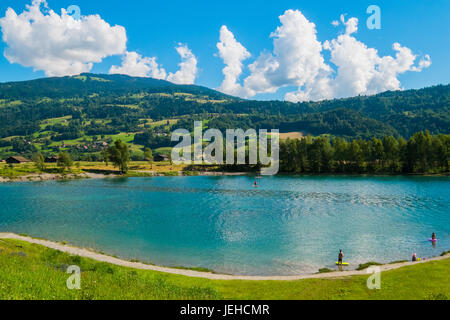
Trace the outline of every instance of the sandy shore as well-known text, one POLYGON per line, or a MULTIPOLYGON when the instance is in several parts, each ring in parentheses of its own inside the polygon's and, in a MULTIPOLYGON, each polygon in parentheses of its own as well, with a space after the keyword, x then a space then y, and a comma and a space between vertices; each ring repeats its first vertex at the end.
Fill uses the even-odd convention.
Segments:
MULTIPOLYGON (((70 180, 88 178, 95 179, 99 179, 119 177, 124 177, 117 174, 109 174, 109 175, 98 173, 94 173, 84 172, 76 175, 74 174, 65 174, 67 175, 45 173, 25 175, 16 177, 13 179, 5 178, 0 176, 0 183, 11 182, 32 182, 47 181, 70 180)), ((245 176, 252 175, 251 173, 239 172, 235 173, 223 172, 201 172, 195 175, 200 176, 245 176)), ((141 173, 151 174, 155 177, 164 177, 165 174, 154 171, 135 171, 141 173)), ((188 176, 183 171, 178 172, 178 176, 188 176)))
POLYGON ((83 179, 87 178, 100 179, 108 177, 107 175, 101 174, 91 173, 69 174, 64 175, 58 174, 43 173, 39 174, 34 174, 15 177, 14 179, 5 178, 0 176, 0 183, 9 182, 33 182, 58 180, 73 179, 83 179))
MULTIPOLYGON (((48 174, 50 173, 33 174, 16 177, 13 179, 5 178, 0 176, 0 183, 11 182, 33 182, 57 180, 78 179, 88 178, 97 179, 125 177, 118 174, 106 174, 98 173, 85 172, 78 174, 67 174, 64 176, 60 174, 48 174)), ((216 172, 212 171, 210 172, 207 171, 203 172, 196 172, 195 176, 208 176, 212 177, 217 176, 257 176, 257 173, 253 172, 216 172)), ((148 174, 141 177, 166 177, 165 173, 154 171, 149 171, 137 170, 136 173, 148 174)), ((174 171, 175 176, 192 176, 187 172, 182 171, 176 172, 174 171)), ((340 175, 345 176, 349 174, 314 174, 313 176, 327 176, 340 175)), ((279 176, 285 176, 302 177, 302 175, 297 175, 280 173, 279 176)), ((414 176, 448 176, 448 174, 422 175, 418 174, 414 176)), ((372 175, 356 174, 353 176, 390 176, 388 175, 372 175)), ((405 175, 409 177, 413 175, 405 175)))
MULTIPOLYGON (((11 233, 0 233, 0 239, 14 239, 44 246, 53 249, 75 255, 96 260, 97 261, 104 262, 116 265, 121 266, 144 270, 149 270, 198 278, 202 278, 214 280, 248 280, 257 281, 272 280, 287 281, 318 278, 322 279, 329 278, 339 278, 348 276, 363 275, 367 275, 367 270, 358 271, 354 270, 350 271, 334 272, 318 274, 291 276, 241 276, 214 274, 210 273, 154 266, 136 262, 131 262, 91 251, 86 249, 79 248, 50 241, 21 236, 11 233)), ((427 263, 431 261, 436 261, 450 258, 450 254, 430 259, 422 262, 408 262, 384 265, 380 266, 382 272, 420 263, 427 263)))

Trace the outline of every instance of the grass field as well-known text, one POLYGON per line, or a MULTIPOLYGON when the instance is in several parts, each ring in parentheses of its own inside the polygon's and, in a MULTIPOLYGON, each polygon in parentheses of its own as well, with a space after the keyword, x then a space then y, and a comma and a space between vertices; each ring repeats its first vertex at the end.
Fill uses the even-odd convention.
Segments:
POLYGON ((258 300, 275 299, 331 299, 335 300, 350 299, 442 299, 447 300, 450 295, 450 278, 448 274, 450 259, 419 264, 385 272, 381 276, 381 290, 369 290, 366 285, 367 276, 357 276, 333 279, 309 279, 294 281, 222 281, 193 278, 144 270, 139 270, 102 263, 90 259, 74 256, 37 245, 15 240, 0 240, 0 299, 82 299, 86 300, 99 299, 164 299, 179 300, 192 299, 197 300, 236 299, 254 299, 258 300), (81 282, 81 290, 68 290, 65 284, 69 276, 66 271, 69 265, 77 265, 82 269, 81 282))
POLYGON ((83 170, 75 165, 71 169, 70 171, 66 170, 63 173, 60 168, 57 167, 57 164, 46 164, 46 167, 44 171, 39 170, 34 163, 14 164, 12 167, 4 163, 0 163, 0 177, 12 179, 24 176, 37 175, 45 173, 58 174, 79 174, 83 173, 83 170))
MULTIPOLYGON (((147 161, 131 161, 128 163, 129 169, 127 175, 132 177, 141 176, 147 176, 154 173, 157 174, 174 175, 184 171, 186 175, 194 172, 187 172, 190 166, 184 165, 178 165, 172 164, 168 161, 151 163, 147 161)), ((37 175, 45 173, 60 173, 56 163, 45 164, 45 170, 43 171, 39 170, 34 163, 15 164, 11 167, 5 163, 0 163, 0 177, 13 179, 19 177, 33 175, 37 175)), ((69 172, 66 169, 65 173, 80 174, 84 172, 101 171, 115 173, 119 174, 118 168, 114 167, 115 166, 109 162, 107 166, 104 162, 94 162, 78 161, 73 163, 72 167, 69 172)), ((206 166, 204 167, 212 170, 217 169, 217 166, 206 166)))
MULTIPOLYGON (((73 167, 69 170, 61 171, 56 164, 47 164, 44 171, 39 170, 33 163, 21 164, 16 164, 11 167, 4 163, 0 163, 0 177, 8 180, 6 181, 14 181, 20 179, 26 181, 33 177, 39 178, 46 174, 52 174, 57 179, 63 179, 82 178, 84 173, 102 173, 109 175, 119 174, 118 168, 109 163, 108 165, 102 162, 82 162, 74 162, 73 167)), ((121 177, 151 177, 155 175, 174 176, 178 176, 181 171, 185 175, 197 175, 198 171, 193 171, 185 165, 176 165, 169 162, 157 162, 151 163, 144 161, 129 162, 129 171, 121 177)))
POLYGON ((281 140, 285 140, 289 138, 290 139, 301 139, 305 137, 305 134, 301 132, 290 132, 288 133, 280 133, 279 135, 281 140))

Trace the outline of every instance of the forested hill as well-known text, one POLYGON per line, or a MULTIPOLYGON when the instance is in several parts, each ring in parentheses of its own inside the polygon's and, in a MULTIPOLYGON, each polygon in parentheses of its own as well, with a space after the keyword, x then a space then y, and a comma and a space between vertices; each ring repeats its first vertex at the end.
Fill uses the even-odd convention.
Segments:
POLYGON ((15 99, 24 100, 40 98, 83 98, 95 94, 115 97, 143 92, 152 93, 188 93, 198 95, 206 95, 216 98, 223 98, 228 96, 211 89, 199 86, 191 85, 177 85, 167 81, 150 78, 136 77, 131 77, 124 75, 109 75, 81 74, 80 76, 43 78, 29 81, 0 83, 0 99, 15 99))
POLYGON ((191 127, 194 119, 204 119, 208 126, 221 129, 232 128, 254 128, 279 129, 283 132, 298 132, 315 135, 329 134, 335 136, 368 138, 388 135, 409 137, 417 131, 428 130, 433 134, 450 133, 450 85, 441 85, 418 90, 387 92, 373 96, 366 96, 317 102, 292 103, 280 101, 254 101, 235 98, 204 87, 189 85, 176 85, 166 81, 117 75, 82 74, 74 77, 48 78, 29 81, 4 83, 0 84, 0 145, 8 145, 8 141, 22 137, 29 142, 42 145, 91 138, 97 136, 111 136, 126 133, 135 135, 146 133, 149 138, 156 130, 159 136, 166 135, 176 127, 191 127))
POLYGON ((427 129, 434 133, 444 133, 448 134, 450 131, 450 85, 440 85, 418 90, 392 91, 385 92, 378 95, 326 101, 318 103, 319 106, 318 111, 334 110, 340 107, 356 111, 370 118, 378 120, 396 129, 399 134, 407 138, 416 132, 427 129))

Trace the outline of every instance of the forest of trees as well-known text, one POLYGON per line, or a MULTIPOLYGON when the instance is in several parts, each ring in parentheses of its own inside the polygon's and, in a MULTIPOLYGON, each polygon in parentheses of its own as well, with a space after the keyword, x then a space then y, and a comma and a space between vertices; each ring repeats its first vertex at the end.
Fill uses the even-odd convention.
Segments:
POLYGON ((450 134, 450 85, 442 85, 416 90, 388 92, 372 96, 364 96, 315 102, 292 103, 284 101, 264 101, 244 100, 228 96, 213 90, 197 86, 179 86, 164 81, 115 75, 98 75, 86 74, 82 76, 41 79, 30 81, 0 84, 0 139, 13 136, 26 136, 41 132, 50 135, 53 141, 59 141, 77 138, 83 135, 116 134, 123 132, 140 132, 139 126, 141 119, 163 120, 173 118, 181 118, 200 117, 204 120, 211 120, 211 127, 220 129, 229 128, 279 129, 283 132, 300 131, 314 135, 329 134, 351 138, 370 138, 374 136, 380 138, 386 135, 402 136, 407 139, 415 132, 428 129, 432 134, 450 134), (44 120, 71 115, 72 120, 69 126, 52 126, 43 130, 40 126, 44 120))
POLYGON ((173 131, 179 128, 192 128, 195 120, 202 120, 205 128, 228 129, 278 129, 282 132, 299 132, 316 136, 328 135, 334 138, 310 138, 300 141, 287 141, 282 144, 284 161, 283 169, 289 172, 423 172, 436 169, 438 163, 444 163, 440 145, 448 146, 448 141, 443 134, 450 134, 450 85, 440 85, 423 89, 387 92, 376 95, 314 102, 258 101, 235 98, 207 88, 196 86, 179 86, 169 82, 146 78, 136 78, 119 75, 103 75, 85 74, 71 77, 47 78, 21 82, 0 83, 0 158, 21 154, 29 157, 38 151, 45 155, 56 154, 62 149, 69 152, 74 159, 91 161, 102 160, 101 151, 103 147, 95 144, 98 139, 110 145, 112 136, 126 134, 134 138, 127 143, 136 145, 132 160, 144 159, 143 148, 155 149, 174 146, 170 138, 173 131), (417 152, 413 151, 411 139, 428 141, 417 152), (412 161, 416 154, 425 155, 426 160, 412 161), (422 138, 413 133, 423 130, 430 131, 422 138), (390 150, 389 142, 393 145, 394 151, 390 150))
POLYGON ((402 138, 397 139, 392 136, 387 136, 381 139, 374 138, 370 140, 356 139, 349 141, 340 137, 331 139, 324 137, 315 138, 307 137, 300 140, 285 140, 280 143, 280 171, 287 173, 371 173, 406 174, 413 173, 440 173, 449 172, 450 148, 450 135, 432 135, 427 131, 415 133, 408 141, 402 138))

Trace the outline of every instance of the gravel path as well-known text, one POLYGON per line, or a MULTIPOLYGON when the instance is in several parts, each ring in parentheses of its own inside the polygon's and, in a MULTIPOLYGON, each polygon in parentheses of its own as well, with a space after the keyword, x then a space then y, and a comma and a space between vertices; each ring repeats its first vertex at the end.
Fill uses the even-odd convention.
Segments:
MULTIPOLYGON (((245 276, 225 275, 194 271, 190 270, 185 270, 149 265, 137 262, 132 262, 105 255, 88 250, 45 240, 36 239, 29 237, 21 236, 11 233, 0 233, 0 239, 14 239, 44 246, 53 249, 75 255, 96 260, 102 262, 110 263, 115 265, 145 270, 149 270, 198 278, 202 278, 214 280, 250 280, 255 281, 272 280, 287 281, 318 278, 322 279, 329 278, 338 278, 357 275, 367 275, 367 270, 358 271, 354 270, 348 271, 324 273, 320 274, 311 274, 291 276, 245 276)), ((382 272, 420 263, 426 263, 430 261, 436 261, 450 258, 450 254, 430 259, 422 262, 408 262, 384 265, 380 266, 382 272)))

